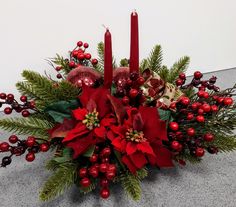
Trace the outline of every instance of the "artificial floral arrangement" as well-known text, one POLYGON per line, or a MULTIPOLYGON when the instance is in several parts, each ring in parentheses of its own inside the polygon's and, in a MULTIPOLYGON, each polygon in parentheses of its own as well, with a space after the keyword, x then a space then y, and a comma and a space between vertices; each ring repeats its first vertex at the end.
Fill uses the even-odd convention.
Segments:
POLYGON ((87 52, 88 43, 79 42, 66 59, 58 55, 49 62, 57 74, 58 80, 53 80, 50 75, 43 76, 35 72, 26 70, 22 74, 25 80, 16 84, 17 88, 22 95, 19 102, 15 99, 13 94, 0 93, 0 107, 7 105, 4 109, 4 114, 10 114, 14 111, 21 114, 22 116, 0 119, 0 128, 15 133, 9 137, 9 142, 0 142, 0 152, 10 154, 2 158, 1 167, 10 165, 14 156, 24 156, 28 162, 34 161, 39 153, 51 150, 54 155, 46 164, 46 168, 53 172, 52 176, 47 180, 40 193, 41 200, 46 201, 54 198, 62 193, 73 184, 77 185, 82 193, 88 193, 96 188, 100 188, 100 196, 107 199, 110 194, 109 186, 113 183, 120 183, 131 198, 138 200, 141 196, 140 181, 148 175, 148 170, 154 167, 159 168, 174 167, 174 163, 185 165, 187 161, 194 163, 200 162, 205 153, 215 154, 219 152, 228 152, 236 149, 236 137, 233 132, 236 125, 236 106, 233 102, 236 86, 222 91, 215 85, 216 77, 212 77, 208 80, 203 79, 203 75, 200 71, 195 72, 191 81, 186 84, 185 72, 189 63, 189 57, 183 57, 169 69, 162 65, 162 53, 160 45, 155 46, 148 57, 139 63, 138 28, 138 16, 136 12, 131 13, 131 36, 130 59, 122 59, 118 68, 112 56, 112 49, 111 34, 107 28, 104 41, 98 44, 98 59, 92 58, 91 54, 87 52), (20 138, 19 135, 26 135, 26 138, 20 138))

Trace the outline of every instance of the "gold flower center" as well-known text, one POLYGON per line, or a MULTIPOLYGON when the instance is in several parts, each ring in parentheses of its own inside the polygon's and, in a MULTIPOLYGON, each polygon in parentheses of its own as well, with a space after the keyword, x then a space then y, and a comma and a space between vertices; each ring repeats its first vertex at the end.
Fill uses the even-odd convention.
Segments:
POLYGON ((89 130, 93 130, 95 127, 99 127, 100 126, 98 116, 99 113, 98 113, 95 108, 94 111, 87 114, 86 113, 85 119, 81 122, 86 125, 86 126, 89 130))
POLYGON ((146 141, 146 137, 145 139, 144 134, 142 131, 138 131, 133 129, 128 129, 126 133, 126 139, 133 142, 141 142, 146 141))

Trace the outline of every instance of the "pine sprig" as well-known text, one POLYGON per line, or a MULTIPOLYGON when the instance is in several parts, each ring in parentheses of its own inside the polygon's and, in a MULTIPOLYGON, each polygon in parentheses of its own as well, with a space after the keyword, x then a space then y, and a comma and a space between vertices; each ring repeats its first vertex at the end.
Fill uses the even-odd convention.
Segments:
POLYGON ((62 81, 58 83, 58 88, 56 89, 57 99, 58 101, 62 101, 65 100, 65 101, 69 100, 74 99, 80 94, 81 90, 81 89, 76 87, 69 82, 67 81, 62 81))
POLYGON ((140 64, 140 71, 142 72, 149 67, 148 64, 148 60, 147 59, 143 59, 140 64))
POLYGON ((56 57, 51 59, 50 61, 55 64, 58 65, 62 66, 62 69, 65 74, 68 74, 71 70, 71 68, 69 66, 69 62, 68 60, 63 58, 63 57, 58 54, 56 54, 56 57))
POLYGON ((201 162, 201 158, 197 157, 195 157, 195 156, 188 153, 185 153, 183 154, 178 155, 175 157, 177 160, 181 159, 179 160, 184 160, 189 162, 193 164, 196 164, 201 162))
POLYGON ((54 171, 60 167, 61 163, 58 162, 53 159, 49 160, 46 164, 46 166, 45 166, 47 170, 54 171))
POLYGON ((174 64, 171 68, 169 72, 169 75, 167 81, 171 83, 175 83, 174 82, 177 78, 180 73, 182 72, 186 72, 188 66, 190 62, 190 58, 187 56, 185 56, 181 58, 175 63, 174 64))
POLYGON ((22 94, 20 95, 26 95, 28 98, 33 99, 40 99, 35 91, 32 86, 32 85, 26 82, 19 82, 15 84, 17 85, 16 86, 17 90, 22 94))
POLYGON ((128 172, 123 174, 119 177, 121 184, 123 188, 127 194, 129 196, 134 200, 136 201, 140 199, 141 197, 141 192, 140 181, 138 177, 128 172))
POLYGON ((167 81, 169 76, 169 68, 168 70, 167 66, 163 65, 159 71, 158 72, 159 75, 162 80, 167 81))
POLYGON ((140 180, 141 180, 148 176, 148 172, 146 168, 143 168, 137 171, 135 176, 140 180))
POLYGON ((156 45, 152 50, 150 54, 148 59, 147 60, 148 64, 148 68, 153 71, 156 72, 157 72, 161 69, 162 63, 162 50, 160 45, 156 45))
POLYGON ((77 167, 75 164, 71 163, 67 163, 67 164, 60 165, 60 166, 54 173, 46 182, 43 187, 40 193, 40 199, 43 201, 47 201, 52 199, 62 194, 67 189, 72 185, 73 185, 76 179, 77 175, 76 171, 77 167))
POLYGON ((48 137, 48 133, 47 130, 53 127, 53 123, 50 122, 46 120, 43 120, 31 117, 27 117, 29 118, 11 118, 1 119, 0 122, 0 128, 1 128, 10 132, 16 133, 20 135, 30 135, 37 136, 42 138, 46 138, 48 137))

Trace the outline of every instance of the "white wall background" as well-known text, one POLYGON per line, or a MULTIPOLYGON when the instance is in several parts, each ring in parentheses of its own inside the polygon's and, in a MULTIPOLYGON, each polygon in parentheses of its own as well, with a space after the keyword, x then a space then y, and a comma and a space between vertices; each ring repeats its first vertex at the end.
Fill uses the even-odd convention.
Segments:
POLYGON ((68 50, 73 48, 78 40, 86 41, 90 43, 90 50, 95 56, 97 43, 103 39, 104 29, 101 25, 104 24, 110 28, 113 36, 113 48, 115 57, 118 59, 129 56, 129 34, 130 12, 135 9, 139 12, 140 32, 140 57, 146 57, 153 46, 157 43, 162 45, 164 52, 164 63, 170 65, 181 56, 186 55, 191 56, 191 63, 188 74, 195 70, 200 70, 204 72, 228 68, 236 66, 236 0, 167 0, 163 1, 159 0, 120 0, 118 1, 106 0, 95 1, 87 0, 9 0, 5 1, 1 0, 0 5, 0 91, 11 92, 15 92, 15 82, 21 79, 20 74, 22 70, 26 68, 42 72, 46 69, 50 69, 45 60, 47 57, 54 57, 55 53, 65 55, 68 50))

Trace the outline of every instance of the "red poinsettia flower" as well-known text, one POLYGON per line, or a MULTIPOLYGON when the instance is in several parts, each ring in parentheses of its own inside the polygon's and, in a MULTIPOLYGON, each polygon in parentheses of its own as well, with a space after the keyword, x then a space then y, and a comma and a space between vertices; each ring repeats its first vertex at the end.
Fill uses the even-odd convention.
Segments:
POLYGON ((148 163, 162 167, 167 167, 172 166, 171 153, 166 149, 162 145, 162 140, 168 140, 166 130, 166 126, 164 121, 160 120, 159 116, 157 112, 156 108, 146 107, 140 107, 139 109, 133 108, 127 110, 128 115, 128 119, 123 121, 125 122, 121 125, 115 126, 111 126, 111 131, 107 135, 109 139, 111 139, 113 145, 117 151, 121 152, 122 156, 122 161, 129 169, 133 173, 135 173, 137 169, 141 169, 143 167, 148 163))
POLYGON ((81 107, 77 109, 72 111, 73 117, 77 122, 73 128, 67 132, 65 138, 64 136, 63 142, 67 147, 72 148, 74 152, 73 157, 75 159, 81 154, 85 152, 90 147, 94 145, 99 142, 104 142, 106 135, 106 128, 116 121, 115 120, 114 116, 111 114, 112 110, 110 99, 109 100, 110 93, 108 89, 102 88, 92 89, 94 88, 85 87, 79 99, 81 103, 81 107))

